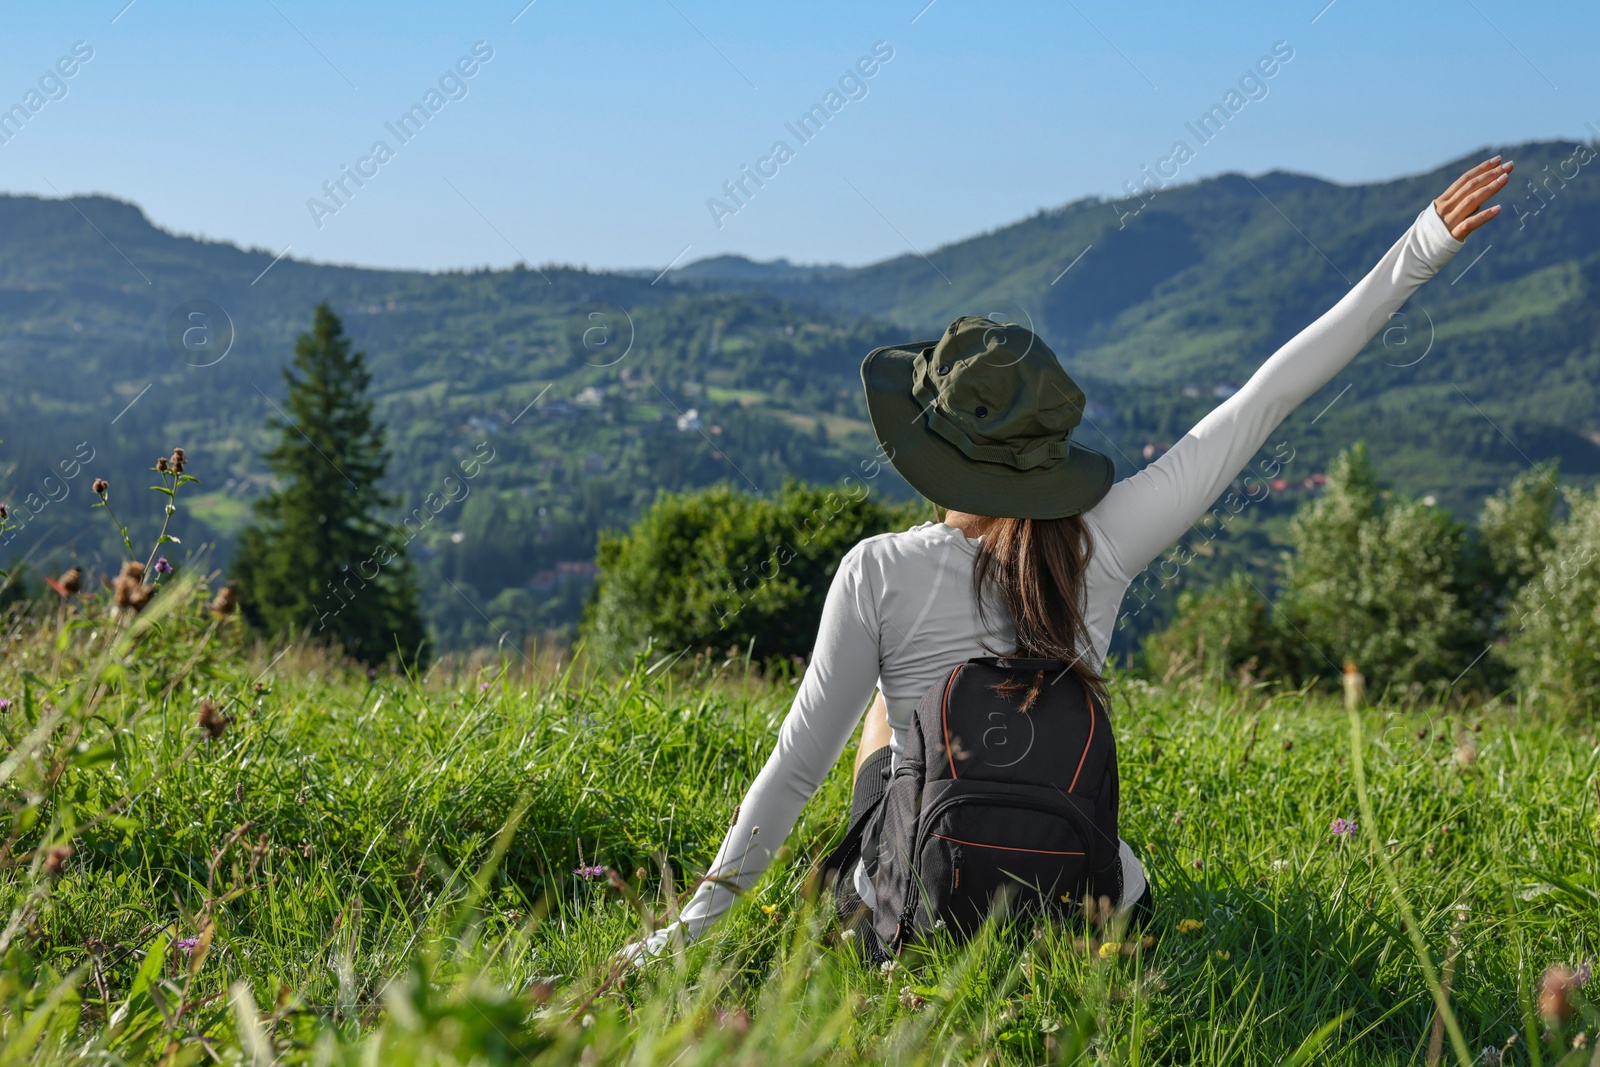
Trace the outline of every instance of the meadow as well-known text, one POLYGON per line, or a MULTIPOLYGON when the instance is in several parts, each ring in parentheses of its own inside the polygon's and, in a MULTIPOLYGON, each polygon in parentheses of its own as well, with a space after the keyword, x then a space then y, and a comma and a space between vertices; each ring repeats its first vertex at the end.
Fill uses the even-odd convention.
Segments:
POLYGON ((0 669, 1 791, 10 827, 0 848, 0 1063, 485 1064, 512 1063, 966 1063, 1249 1064, 1596 1063, 1600 1016, 1580 985, 1600 947, 1600 758, 1595 722, 1491 701, 1396 703, 1350 715, 1329 695, 1113 680, 1123 782, 1123 827, 1156 884, 1156 920, 1145 933, 996 919, 969 945, 931 943, 886 969, 861 960, 806 885, 848 806, 848 766, 836 768, 767 877, 705 938, 637 970, 616 965, 613 952, 652 922, 663 922, 708 860, 784 714, 793 680, 761 678, 739 654, 641 656, 630 670, 597 671, 553 648, 441 661, 424 674, 368 673, 305 646, 263 647, 245 638, 236 618, 207 612, 208 591, 178 575, 139 616, 118 619, 82 597, 10 619, 0 669), (1545 975, 1552 965, 1576 972, 1563 984, 1545 975))

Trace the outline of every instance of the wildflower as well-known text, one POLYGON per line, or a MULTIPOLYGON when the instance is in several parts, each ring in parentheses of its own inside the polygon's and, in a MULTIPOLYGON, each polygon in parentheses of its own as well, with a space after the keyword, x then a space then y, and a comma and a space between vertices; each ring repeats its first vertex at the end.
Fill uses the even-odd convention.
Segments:
POLYGON ((169 461, 167 457, 158 457, 155 468, 158 473, 167 473, 169 470, 169 461))
POLYGON ((103 478, 96 478, 92 485, 92 491, 103 500, 105 498, 109 488, 109 484, 107 480, 103 478))
POLYGON ((1588 983, 1592 976, 1592 965, 1590 961, 1584 960, 1574 972, 1573 977, 1573 984, 1579 987, 1583 987, 1588 983))
POLYGON ((1332 820, 1330 828, 1331 833, 1336 836, 1351 836, 1357 832, 1358 825, 1355 819, 1347 820, 1341 817, 1337 817, 1332 820))
POLYGON ((765 904, 760 906, 762 911, 769 916, 775 915, 778 909, 776 905, 770 904, 765 904))
POLYGON ((585 1014, 580 1021, 582 1026, 585 1028, 589 1028, 594 1026, 596 1021, 594 1014, 585 1014))
POLYGON ((197 724, 209 742, 223 737, 229 724, 234 721, 233 717, 223 715, 221 707, 208 700, 202 700, 197 724))
POLYGON ((366 673, 369 680, 375 680, 378 676, 378 671, 376 667, 369 667, 366 673))
POLYGON ((857 935, 856 929, 846 929, 841 934, 841 939, 847 942, 855 939, 857 935))
POLYGON ((1503 1061, 1501 1050, 1493 1046, 1485 1046, 1482 1051, 1480 1059, 1484 1067, 1502 1067, 1503 1061))
POLYGON ((63 589, 68 595, 76 594, 81 587, 82 571, 79 567, 73 567, 60 577, 60 582, 63 589))
POLYGON ((1192 861, 1191 866, 1193 870, 1198 871, 1202 870, 1204 866, 1204 860, 1197 858, 1192 861))
POLYGON ((480 683, 478 689, 482 692, 487 691, 491 686, 490 682, 485 681, 480 683))
POLYGON ((193 950, 198 946, 200 938, 196 937, 181 938, 175 942, 175 947, 187 954, 192 954, 193 950))
POLYGON ((1175 928, 1178 933, 1183 934, 1188 934, 1200 930, 1204 925, 1203 920, 1187 918, 1178 922, 1175 928))
POLYGON ((186 462, 185 449, 181 448, 174 448, 172 455, 169 461, 170 466, 175 473, 182 473, 186 462))
POLYGON ((9 506, 4 502, 0 502, 0 521, 9 517, 9 506))
POLYGON ((236 610, 237 604, 238 588, 236 583, 230 582, 219 590, 209 606, 209 610, 218 618, 224 618, 230 615, 236 610))
POLYGON ((1294 744, 1292 739, 1285 739, 1282 746, 1285 751, 1292 750, 1294 744))
POLYGON ((1228 961, 1231 957, 1231 952, 1224 950, 1217 950, 1214 954, 1217 959, 1223 961, 1228 961))
POLYGON ((896 969, 897 965, 894 960, 886 960, 880 964, 880 972, 885 975, 889 975, 896 969))
POLYGON ((0 698, 0 714, 2 714, 10 711, 13 705, 12 701, 8 698, 0 698))
POLYGON ((1573 1014, 1570 995, 1575 985, 1575 973, 1568 967, 1558 964, 1549 966, 1543 973, 1538 996, 1538 1010, 1547 1022, 1565 1021, 1573 1014))
POLYGON ((1098 950, 1098 956, 1102 959, 1106 959, 1118 954, 1122 947, 1122 943, 1115 941, 1108 941, 1101 944, 1098 950))
POLYGON ((1580 1031, 1573 1039, 1571 1047, 1575 1050, 1581 1050, 1587 1047, 1588 1042, 1586 1032, 1580 1031))
POLYGON ((166 557, 162 556, 157 559, 154 565, 155 572, 159 575, 164 575, 171 574, 173 569, 166 557))
POLYGON ((58 845, 51 847, 46 851, 44 869, 48 874, 55 875, 60 873, 73 854, 72 848, 67 845, 58 845))
POLYGON ((601 865, 577 866, 573 873, 581 877, 590 878, 595 878, 603 876, 606 872, 606 868, 601 865))

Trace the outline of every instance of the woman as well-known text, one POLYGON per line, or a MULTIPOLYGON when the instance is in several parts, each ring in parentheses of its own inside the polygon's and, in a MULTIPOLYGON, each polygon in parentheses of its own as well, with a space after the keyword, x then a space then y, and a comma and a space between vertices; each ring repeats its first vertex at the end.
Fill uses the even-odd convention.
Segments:
MULTIPOLYGON (((856 758, 856 812, 876 802, 923 692, 966 659, 999 653, 1065 660, 1092 695, 1105 693, 1101 673, 1118 610, 1129 582, 1212 505, 1287 415, 1347 365, 1406 299, 1460 251, 1464 237, 1500 212, 1480 207, 1506 184, 1512 164, 1495 156, 1466 172, 1423 212, 1381 261, 1330 310, 1276 352, 1240 391, 1213 410, 1167 453, 1135 475, 1114 484, 1111 461, 1071 441, 1085 398, 1042 342, 1022 327, 959 318, 939 341, 877 350, 862 365, 873 427, 895 467, 917 491, 947 510, 942 521, 864 540, 844 557, 829 590, 813 655, 769 760, 746 794, 707 876, 675 924, 628 948, 633 957, 658 953, 677 929, 695 938, 757 880, 849 740, 875 687, 881 695, 868 712, 856 758)), ((1145 871, 1123 841, 1121 910, 1150 905, 1145 871)), ((842 875, 843 889, 874 905, 872 884, 859 864, 842 875)))

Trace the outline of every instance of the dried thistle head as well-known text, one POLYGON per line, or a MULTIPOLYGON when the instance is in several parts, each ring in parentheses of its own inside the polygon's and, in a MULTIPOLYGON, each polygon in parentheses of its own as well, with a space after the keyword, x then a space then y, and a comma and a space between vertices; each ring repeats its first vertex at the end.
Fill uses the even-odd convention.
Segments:
POLYGON ((209 605, 209 610, 219 618, 225 618, 233 614, 237 607, 238 587, 236 582, 229 582, 220 589, 209 605))
POLYGON ((92 491, 104 501, 109 488, 109 484, 107 480, 103 478, 96 478, 92 485, 92 491))
POLYGON ((172 455, 169 460, 169 464, 172 470, 176 473, 182 473, 184 469, 186 461, 185 449, 181 448, 174 448, 172 455))
POLYGON ((117 607, 137 613, 147 604, 153 595, 154 589, 147 587, 143 584, 144 565, 138 562, 130 560, 125 562, 118 576, 112 584, 114 602, 117 607))
POLYGON ((198 724, 207 741, 220 740, 224 735, 228 726, 234 721, 233 717, 224 715, 221 707, 207 698, 201 702, 198 724))
POLYGON ((72 857, 73 851, 69 845, 57 845, 46 849, 44 867, 45 872, 52 875, 60 874, 68 860, 72 857))
POLYGON ((1565 1021, 1572 1016, 1571 992, 1575 986, 1574 973, 1570 968, 1556 963, 1546 968, 1541 979, 1538 1001, 1538 1010, 1547 1022, 1565 1021))
POLYGON ((81 587, 83 573, 81 568, 73 567, 63 574, 59 580, 61 587, 67 595, 75 595, 81 587))
POLYGON ((167 457, 163 456, 156 459, 155 469, 161 473, 167 473, 169 470, 169 461, 167 457))

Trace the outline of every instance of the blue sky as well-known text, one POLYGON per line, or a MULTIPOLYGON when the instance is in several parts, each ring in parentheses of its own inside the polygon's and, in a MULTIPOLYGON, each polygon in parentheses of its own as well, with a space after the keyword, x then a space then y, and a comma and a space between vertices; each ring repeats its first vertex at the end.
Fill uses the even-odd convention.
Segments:
POLYGON ((0 192, 109 194, 138 203, 159 226, 314 260, 430 269, 553 262, 601 268, 656 267, 725 252, 809 262, 863 263, 945 243, 1087 195, 1116 196, 1281 41, 1294 55, 1182 170, 1184 180, 1230 171, 1296 170, 1340 181, 1367 181, 1422 170, 1479 147, 1531 139, 1591 137, 1584 122, 1600 127, 1600 68, 1589 53, 1600 36, 1600 6, 1565 0, 1534 6, 1503 0, 1428 0, 1400 5, 1364 0, 1134 4, 1097 0, 979 5, 971 0, 772 4, 685 0, 394 3, 239 0, 227 4, 153 0, 58 1, 0 11, 0 109, 21 101, 79 40, 94 51, 0 150, 0 192), (408 144, 386 130, 482 40, 494 55, 461 80, 408 144), (891 51, 808 143, 786 130, 879 43, 891 51), (732 214, 707 207, 747 165, 777 171, 732 214), (307 201, 358 164, 376 174, 316 219, 307 201), (781 138, 793 154, 779 165, 770 152, 781 138), (380 165, 370 152, 380 139, 393 153, 380 165))

